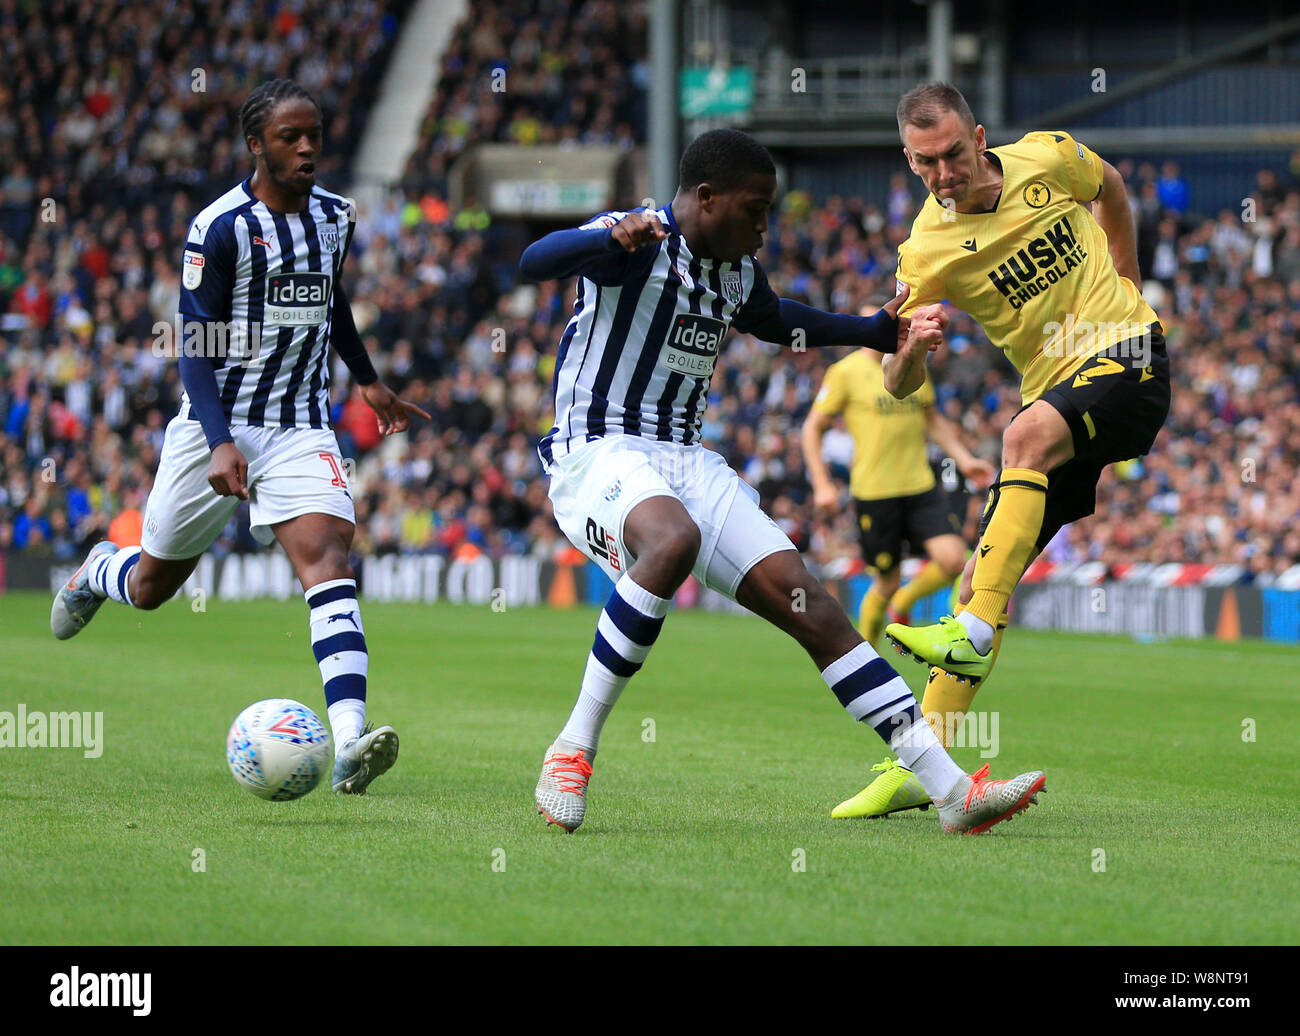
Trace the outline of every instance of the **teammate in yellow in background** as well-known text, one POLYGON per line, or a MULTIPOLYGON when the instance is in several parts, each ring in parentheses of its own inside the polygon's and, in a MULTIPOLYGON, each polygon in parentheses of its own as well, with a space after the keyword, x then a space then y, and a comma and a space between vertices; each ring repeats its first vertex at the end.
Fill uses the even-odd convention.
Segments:
MULTIPOLYGON (((1003 470, 989 492, 977 550, 963 572, 957 615, 923 628, 890 623, 884 632, 900 649, 933 666, 922 703, 923 714, 947 716, 945 735, 966 710, 997 656, 1009 598, 1030 561, 1063 525, 1094 512, 1097 479, 1105 465, 1148 453, 1169 412, 1169 364, 1161 324, 1141 294, 1133 222, 1122 176, 1066 132, 1031 132, 1012 145, 990 149, 961 92, 942 82, 917 86, 899 101, 898 121, 907 161, 930 192, 900 250, 897 280, 911 291, 900 313, 945 299, 974 318, 1020 372, 1023 407, 1003 434, 1003 470)), ((884 384, 899 399, 920 389, 926 378, 924 349, 903 349, 883 362, 884 384)), ((896 764, 871 786, 912 783, 896 764)))
MULTIPOLYGON (((863 599, 859 614, 859 631, 868 642, 876 643, 884 629, 886 611, 903 622, 915 602, 951 583, 961 571, 968 553, 957 522, 927 457, 927 438, 951 456, 959 473, 986 489, 996 474, 990 463, 973 455, 961 441, 959 430, 936 410, 933 388, 928 379, 918 392, 900 401, 885 390, 880 352, 863 347, 830 366, 802 430, 801 445, 813 492, 813 504, 820 513, 833 513, 840 501, 821 452, 821 441, 836 415, 842 414, 855 446, 850 482, 864 562, 873 575, 873 583, 863 599), (923 549, 930 561, 913 580, 899 588, 903 540, 917 553, 923 549)), ((871 316, 874 306, 860 315, 871 316)))

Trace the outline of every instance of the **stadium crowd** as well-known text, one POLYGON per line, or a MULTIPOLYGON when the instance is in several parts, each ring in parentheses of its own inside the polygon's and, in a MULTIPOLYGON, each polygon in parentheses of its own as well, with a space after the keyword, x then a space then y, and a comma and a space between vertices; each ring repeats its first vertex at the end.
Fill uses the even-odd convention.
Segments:
MULTIPOLYGON (((138 543, 144 502, 181 388, 174 363, 153 348, 155 323, 174 318, 183 236, 197 208, 247 174, 235 113, 248 86, 272 75, 294 76, 316 92, 330 113, 320 182, 344 188, 354 141, 407 3, 310 0, 292 6, 245 0, 208 28, 213 6, 178 0, 167 18, 140 15, 131 4, 55 3, 28 8, 0 0, 5 62, 0 85, 0 551, 74 561, 98 538, 138 543), (191 90, 195 68, 207 70, 207 97, 191 90), (262 27, 283 18, 271 45, 262 27), (45 198, 55 199, 53 220, 42 217, 45 198)), ((585 5, 532 3, 533 17, 516 23, 500 4, 485 4, 459 29, 402 185, 360 218, 346 277, 359 328, 383 378, 434 416, 404 435, 381 440, 372 415, 335 362, 333 418, 345 457, 353 459, 359 552, 528 553, 549 557, 568 548, 552 519, 534 443, 551 425, 554 351, 572 302, 572 284, 526 284, 516 274, 517 250, 480 209, 452 212, 444 201, 447 164, 472 141, 635 141, 644 137, 644 10, 593 0, 585 5), (508 52, 509 104, 494 105, 482 82, 508 52)), ((1237 212, 1197 215, 1194 191, 1171 162, 1161 170, 1121 163, 1136 213, 1142 274, 1170 341, 1175 385, 1172 415, 1151 454, 1105 473, 1096 516, 1064 530, 1048 551, 1057 560, 1238 562, 1264 580, 1300 562, 1300 365, 1295 346, 1300 307, 1300 184, 1264 170, 1254 188, 1254 222, 1237 212)), ((712 382, 703 438, 759 489, 765 508, 821 564, 856 552, 850 511, 828 522, 813 515, 797 435, 826 366, 846 350, 785 351, 733 332, 712 382)), ((893 266, 916 205, 915 179, 901 174, 880 201, 786 193, 762 259, 777 292, 845 313, 891 295, 893 266)), ((968 317, 955 313, 944 347, 930 359, 940 408, 963 428, 975 452, 997 461, 1001 431, 1020 406, 1014 371, 968 317)), ((213 550, 253 550, 245 507, 213 550)), ((852 443, 837 430, 825 442, 833 467, 846 474, 852 443)), ((979 500, 970 500, 966 533, 973 536, 979 500)))

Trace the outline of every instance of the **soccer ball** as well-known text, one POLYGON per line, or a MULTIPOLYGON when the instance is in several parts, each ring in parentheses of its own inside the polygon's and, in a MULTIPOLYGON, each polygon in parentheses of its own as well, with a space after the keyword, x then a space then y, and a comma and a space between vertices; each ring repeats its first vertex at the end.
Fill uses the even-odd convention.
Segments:
POLYGON ((328 732, 317 715, 305 705, 291 699, 268 699, 249 706, 236 718, 229 731, 226 752, 228 764, 237 782, 257 797, 273 801, 287 801, 302 797, 315 788, 331 765, 331 740, 328 732))

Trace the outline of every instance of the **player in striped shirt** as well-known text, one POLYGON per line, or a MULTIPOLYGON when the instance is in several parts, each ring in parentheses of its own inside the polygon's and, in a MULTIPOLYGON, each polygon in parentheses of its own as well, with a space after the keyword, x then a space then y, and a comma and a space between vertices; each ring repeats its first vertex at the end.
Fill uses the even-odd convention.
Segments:
POLYGON ((862 638, 832 596, 808 572, 790 540, 758 506, 758 495, 714 452, 698 444, 707 391, 721 344, 730 328, 793 347, 863 344, 892 353, 901 341, 938 345, 944 320, 937 304, 915 312, 909 325, 896 319, 903 293, 872 318, 830 314, 775 296, 753 254, 761 247, 776 189, 775 167, 767 150, 739 130, 715 130, 698 137, 682 156, 679 192, 667 208, 602 214, 578 229, 555 232, 527 248, 520 269, 535 280, 580 275, 573 314, 560 341, 555 374, 556 424, 540 445, 557 524, 616 584, 599 619, 576 707, 545 757, 534 801, 545 818, 572 832, 584 821, 586 791, 604 720, 654 644, 676 591, 689 574, 795 637, 852 718, 869 722, 921 779, 936 804, 945 831, 977 833, 1025 808, 1046 782, 1040 771, 999 782, 963 773, 934 736, 904 681, 862 638))
POLYGON ((100 542, 54 601, 50 624, 56 637, 66 640, 81 631, 105 600, 153 610, 176 594, 244 499, 249 501, 253 536, 264 545, 278 539, 305 590, 313 650, 320 669, 336 751, 333 790, 358 794, 395 763, 399 738, 390 726, 373 729, 365 723, 368 656, 349 553, 356 522, 338 443, 329 424, 329 350, 332 343, 353 374, 385 435, 403 431, 417 409, 380 383, 360 340, 339 278, 354 228, 352 204, 315 185, 315 162, 321 149, 322 111, 308 92, 290 80, 273 80, 253 90, 240 111, 242 131, 256 167, 252 175, 202 210, 189 227, 183 258, 177 353, 185 392, 178 415, 169 423, 139 547, 100 542))

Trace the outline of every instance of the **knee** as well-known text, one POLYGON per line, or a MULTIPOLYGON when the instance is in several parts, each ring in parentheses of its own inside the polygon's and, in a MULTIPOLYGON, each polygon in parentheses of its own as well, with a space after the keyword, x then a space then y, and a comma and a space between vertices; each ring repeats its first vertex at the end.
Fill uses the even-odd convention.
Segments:
POLYGON ((324 545, 303 567, 301 578, 305 587, 310 587, 319 583, 337 579, 351 579, 355 577, 350 564, 348 546, 341 542, 331 542, 324 545))
POLYGON ((1006 429, 1003 439, 1003 455, 1002 462, 1004 468, 1018 468, 1031 467, 1030 461, 1033 451, 1033 443, 1034 437, 1029 433, 1029 421, 1014 422, 1006 429))
POLYGON ((933 559, 941 568, 948 579, 954 579, 964 571, 965 563, 964 551, 959 550, 941 552, 933 559))
POLYGON ((900 570, 896 567, 886 572, 878 574, 875 583, 876 591, 879 596, 888 597, 898 590, 900 582, 900 570))
POLYGON ((680 584, 689 576, 696 563, 702 542, 700 530, 693 521, 686 520, 674 523, 666 528, 657 538, 650 552, 659 567, 670 573, 675 583, 680 584))

